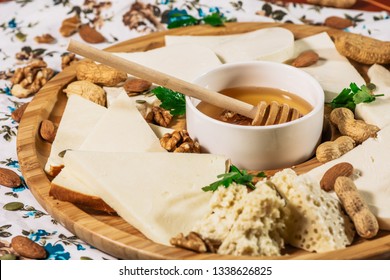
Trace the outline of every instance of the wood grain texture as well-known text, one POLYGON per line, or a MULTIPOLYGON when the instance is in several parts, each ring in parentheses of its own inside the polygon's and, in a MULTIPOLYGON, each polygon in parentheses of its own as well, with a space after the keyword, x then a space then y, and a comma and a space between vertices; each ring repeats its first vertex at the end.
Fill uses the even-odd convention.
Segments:
MULTIPOLYGON (((65 86, 76 78, 74 66, 70 66, 56 76, 38 92, 27 108, 20 123, 17 140, 17 151, 22 173, 31 191, 39 203, 61 224, 80 238, 99 249, 118 258, 125 259, 241 259, 239 257, 210 254, 197 254, 187 250, 157 244, 147 239, 138 231, 119 217, 89 211, 78 207, 73 204, 56 200, 49 196, 50 182, 43 169, 50 151, 50 144, 41 139, 38 131, 40 122, 45 119, 49 119, 59 124, 67 99, 62 90, 65 86)), ((127 41, 108 48, 107 50, 118 52, 143 51, 163 46, 165 35, 216 35, 240 33, 273 26, 279 26, 287 28, 293 32, 296 39, 326 31, 332 36, 340 36, 340 31, 325 27, 272 23, 231 23, 223 27, 198 26, 176 29, 152 34, 127 41)), ((288 254, 276 259, 375 259, 379 258, 386 259, 390 258, 390 232, 381 232, 378 236, 371 240, 356 239, 352 246, 345 249, 318 254, 310 253, 294 248, 287 248, 288 254)), ((294 168, 297 173, 304 173, 320 164, 313 159, 294 168)), ((269 170, 268 174, 273 174, 277 170, 269 170)))

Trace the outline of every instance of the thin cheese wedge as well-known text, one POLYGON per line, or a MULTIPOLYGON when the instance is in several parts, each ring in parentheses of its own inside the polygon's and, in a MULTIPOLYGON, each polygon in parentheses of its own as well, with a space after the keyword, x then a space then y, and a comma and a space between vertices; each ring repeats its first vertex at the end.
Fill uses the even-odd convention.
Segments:
POLYGON ((386 126, 377 133, 377 138, 370 138, 349 152, 339 158, 313 169, 306 174, 316 180, 320 180, 325 172, 334 165, 341 162, 349 162, 354 168, 357 173, 354 181, 361 194, 369 205, 370 209, 378 219, 380 228, 386 230, 390 230, 390 167, 389 163, 390 151, 390 126, 386 126))
POLYGON ((390 99, 390 71, 383 66, 378 64, 374 64, 368 69, 367 73, 370 79, 370 82, 376 85, 376 93, 386 95, 382 98, 390 99))
POLYGON ((52 176, 56 176, 63 166, 63 158, 59 156, 59 153, 68 149, 78 149, 86 137, 91 131, 102 116, 106 112, 106 108, 79 96, 80 95, 71 95, 68 100, 57 131, 55 139, 52 144, 49 157, 45 166, 45 171, 52 176))
POLYGON ((221 156, 205 154, 157 153, 120 153, 72 151, 65 155, 65 164, 72 174, 76 178, 86 185, 92 190, 117 212, 122 218, 142 232, 148 238, 158 243, 169 245, 169 239, 181 232, 188 233, 197 221, 207 213, 208 203, 211 193, 201 191, 202 187, 216 180, 216 176, 225 172, 226 158, 221 156))
POLYGON ((80 150, 95 151, 105 151, 140 152, 144 151, 165 152, 167 151, 161 147, 159 140, 138 110, 135 104, 135 100, 130 99, 125 93, 121 93, 115 100, 106 112, 86 138, 80 147, 80 150))
POLYGON ((283 62, 292 56, 294 49, 294 36, 292 32, 287 29, 278 27, 274 27, 270 28, 266 28, 242 34, 220 43, 211 48, 221 59, 225 63, 256 60, 265 60, 270 61, 283 62))
POLYGON ((186 45, 175 45, 163 47, 144 52, 122 53, 114 53, 118 56, 167 74, 186 81, 191 82, 200 75, 217 66, 222 64, 213 51, 206 47, 190 44, 186 45))
POLYGON ((285 238, 286 242, 296 247, 312 252, 324 252, 344 248, 352 243, 354 235, 353 225, 348 216, 344 213, 338 200, 331 195, 320 188, 319 180, 312 180, 308 177, 302 175, 298 177, 292 169, 285 169, 275 174, 270 180, 282 196, 286 198, 287 202, 287 207, 290 211, 288 220, 286 222, 286 234, 285 238))
POLYGON ((229 40, 234 39, 241 35, 242 34, 235 34, 231 35, 209 36, 200 36, 186 35, 182 36, 168 35, 164 37, 166 46, 179 45, 186 45, 190 44, 194 45, 198 45, 212 49, 216 46, 225 42, 229 40))
POLYGON ((301 52, 308 50, 312 50, 319 54, 320 60, 316 63, 308 67, 302 67, 300 69, 312 75, 321 85, 325 92, 325 102, 329 102, 341 92, 344 88, 349 87, 350 83, 353 82, 360 86, 366 83, 363 78, 351 64, 346 57, 339 54, 334 44, 329 36, 326 32, 323 32, 318 34, 300 39, 295 41, 294 46, 294 53, 293 57, 297 57, 301 52))

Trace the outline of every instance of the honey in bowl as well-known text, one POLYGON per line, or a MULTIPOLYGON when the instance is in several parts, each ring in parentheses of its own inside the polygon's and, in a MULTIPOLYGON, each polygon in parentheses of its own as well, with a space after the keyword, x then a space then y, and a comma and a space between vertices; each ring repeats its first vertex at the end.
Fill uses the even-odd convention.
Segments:
MULTIPOLYGON (((228 96, 256 106, 261 102, 265 102, 267 104, 272 104, 266 109, 269 110, 265 113, 264 122, 260 125, 267 125, 266 118, 271 115, 270 111, 275 104, 277 113, 279 118, 282 113, 283 104, 287 105, 285 108, 290 111, 289 116, 285 118, 295 119, 308 113, 313 109, 312 105, 298 95, 277 88, 261 87, 234 87, 232 88, 227 88, 220 91, 220 93, 228 96), (299 113, 297 117, 293 117, 290 115, 295 112, 299 113)), ((220 121, 241 125, 252 125, 252 119, 246 117, 213 105, 203 101, 202 101, 197 105, 197 109, 207 116, 220 121)), ((269 123, 270 124, 276 124, 278 121, 269 123)))

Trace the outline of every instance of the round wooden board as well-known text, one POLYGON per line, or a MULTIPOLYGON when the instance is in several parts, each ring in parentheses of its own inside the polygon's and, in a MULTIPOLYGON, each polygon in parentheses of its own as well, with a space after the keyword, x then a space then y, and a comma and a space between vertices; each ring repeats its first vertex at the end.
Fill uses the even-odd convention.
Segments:
MULTIPOLYGON (((20 123, 17 141, 17 151, 22 173, 31 191, 37 200, 55 219, 78 237, 99 249, 118 258, 125 259, 238 259, 239 257, 210 254, 199 254, 186 250, 157 244, 147 239, 138 231, 119 217, 98 213, 93 213, 66 202, 58 201, 49 196, 50 182, 43 169, 50 151, 50 144, 42 140, 39 134, 39 127, 42 120, 47 118, 59 124, 67 99, 62 90, 69 83, 75 79, 75 71, 74 66, 70 66, 57 75, 40 90, 36 95, 27 108, 20 123)), ((143 51, 164 46, 164 35, 218 35, 240 33, 268 27, 278 26, 287 28, 292 31, 297 39, 326 31, 332 36, 340 36, 344 32, 325 27, 272 23, 230 23, 223 27, 197 26, 174 29, 141 37, 120 43, 106 50, 114 52, 124 52, 143 51)), ((309 253, 302 250, 291 248, 287 249, 287 254, 281 257, 270 259, 359 259, 390 258, 390 233, 382 231, 377 237, 371 240, 357 240, 350 246, 344 249, 325 253, 309 253)), ((315 159, 295 167, 296 173, 303 173, 320 164, 315 159)))

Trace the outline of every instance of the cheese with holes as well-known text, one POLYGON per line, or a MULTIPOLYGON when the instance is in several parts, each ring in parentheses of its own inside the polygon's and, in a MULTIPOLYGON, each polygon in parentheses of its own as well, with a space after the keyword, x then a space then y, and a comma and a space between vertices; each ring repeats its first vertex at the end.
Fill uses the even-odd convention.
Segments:
POLYGON ((279 27, 271 27, 257 30, 239 35, 215 45, 211 48, 224 63, 258 60, 265 60, 270 61, 283 62, 292 56, 294 49, 294 36, 292 32, 287 29, 279 27))
MULTIPOLYGON (((267 182, 262 181, 256 184, 256 189, 249 193, 242 199, 238 202, 236 211, 240 209, 239 214, 222 243, 218 250, 219 254, 241 255, 252 256, 277 256, 281 255, 281 251, 284 247, 284 241, 283 237, 285 229, 285 202, 267 182)), ((240 187, 246 189, 245 185, 240 187)))
POLYGON ((186 81, 191 82, 200 75, 217 66, 222 64, 213 51, 208 48, 198 45, 188 44, 186 45, 175 45, 163 47, 143 52, 121 53, 116 53, 114 54, 128 60, 156 70, 186 81))
POLYGON ((386 126, 377 133, 377 138, 370 138, 339 158, 313 169, 306 174, 316 180, 320 180, 325 172, 334 165, 341 162, 348 162, 353 165, 356 173, 354 181, 359 191, 369 206, 370 209, 377 218, 381 229, 390 230, 390 166, 389 162, 390 154, 390 126, 386 126))
POLYGON ((319 180, 311 180, 310 177, 303 175, 299 176, 291 169, 285 169, 275 174, 270 180, 282 196, 286 198, 289 211, 289 217, 286 223, 286 234, 285 238, 286 242, 296 247, 312 252, 324 252, 344 248, 352 243, 354 235, 354 230, 353 225, 349 218, 343 211, 340 202, 330 194, 322 190, 319 184, 319 180))
POLYGON ((105 112, 106 108, 77 95, 71 95, 68 100, 64 111, 54 140, 51 146, 51 150, 45 167, 45 171, 52 176, 55 176, 63 166, 63 158, 59 156, 59 153, 67 149, 78 149, 86 137, 91 131, 95 125, 105 112))
POLYGON ((308 73, 316 79, 320 84, 325 92, 325 102, 329 102, 341 92, 344 88, 349 87, 350 83, 353 82, 360 86, 366 84, 363 78, 347 59, 338 52, 332 40, 326 32, 323 32, 318 34, 300 39, 295 41, 294 48, 294 53, 293 57, 297 57, 301 52, 308 50, 312 50, 319 54, 320 60, 311 66, 298 68, 308 73))
POLYGON ((66 154, 64 159, 66 167, 73 176, 91 189, 119 214, 122 218, 132 225, 154 242, 169 245, 170 238, 181 232, 188 233, 193 227, 195 222, 200 219, 206 214, 211 194, 207 192, 203 192, 201 188, 216 180, 218 174, 225 173, 226 158, 221 156, 205 154, 159 153, 143 153, 71 151, 66 154))

